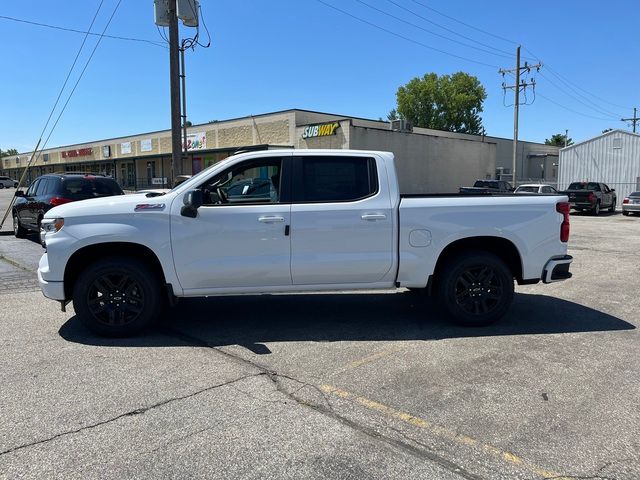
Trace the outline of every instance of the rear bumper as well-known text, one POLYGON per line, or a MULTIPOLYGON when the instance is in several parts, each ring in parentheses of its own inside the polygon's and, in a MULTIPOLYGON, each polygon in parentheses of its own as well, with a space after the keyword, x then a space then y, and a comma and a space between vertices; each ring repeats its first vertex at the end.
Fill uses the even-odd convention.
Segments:
POLYGON ((622 207, 622 211, 633 212, 640 212, 640 204, 623 204, 622 207))
POLYGON ((573 257, 569 255, 565 255, 561 257, 556 257, 549 260, 543 270, 542 277, 543 283, 550 283, 568 279, 573 276, 569 270, 570 265, 573 260, 573 257))
POLYGON ((595 208, 595 203, 587 202, 570 202, 570 204, 571 208, 576 209, 591 209, 595 208))

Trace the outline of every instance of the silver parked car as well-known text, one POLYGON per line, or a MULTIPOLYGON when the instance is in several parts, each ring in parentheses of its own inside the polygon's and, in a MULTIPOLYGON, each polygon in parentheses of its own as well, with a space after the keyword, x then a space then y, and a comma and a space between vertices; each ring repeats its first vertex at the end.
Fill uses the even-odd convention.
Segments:
POLYGON ((631 213, 635 213, 640 214, 640 191, 635 191, 637 192, 632 192, 629 196, 624 198, 622 205, 622 211, 623 215, 628 215, 631 213))
POLYGON ((17 188, 18 184, 18 182, 6 176, 0 176, 0 189, 5 188, 11 188, 9 187, 17 188))

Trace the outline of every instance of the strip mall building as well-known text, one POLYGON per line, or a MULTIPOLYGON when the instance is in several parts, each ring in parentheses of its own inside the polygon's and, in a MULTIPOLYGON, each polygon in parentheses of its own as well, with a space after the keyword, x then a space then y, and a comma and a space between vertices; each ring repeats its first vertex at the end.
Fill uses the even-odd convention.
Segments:
MULTIPOLYGON (((510 139, 462 134, 419 128, 408 129, 386 122, 295 109, 192 126, 188 129, 187 154, 182 167, 182 174, 193 174, 239 151, 270 149, 310 148, 378 150, 392 151, 395 155, 402 193, 431 193, 454 192, 462 185, 471 185, 476 179, 495 178, 500 175, 509 176, 512 162, 512 143, 510 139)), ((27 173, 28 182, 45 173, 72 171, 101 173, 112 176, 126 189, 171 186, 173 175, 171 164, 171 131, 166 130, 46 149, 40 154, 27 173)), ((530 142, 520 142, 518 150, 518 178, 556 181, 558 148, 530 142)), ((0 166, 1 173, 18 179, 29 163, 31 151, 4 158, 0 166)))

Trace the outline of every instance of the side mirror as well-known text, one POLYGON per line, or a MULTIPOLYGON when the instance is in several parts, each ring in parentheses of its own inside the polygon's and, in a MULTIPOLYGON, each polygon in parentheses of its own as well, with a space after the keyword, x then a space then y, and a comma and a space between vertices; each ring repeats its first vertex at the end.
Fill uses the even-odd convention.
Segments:
POLYGON ((611 192, 615 192, 615 189, 611 189, 611 192))
POLYGON ((184 195, 183 200, 184 205, 181 209, 181 215, 192 218, 196 218, 198 208, 202 206, 203 202, 203 198, 202 191, 197 189, 193 189, 195 190, 190 190, 184 195))
POLYGON ((15 197, 24 197, 25 195, 24 191, 22 190, 17 190, 15 193, 15 197))

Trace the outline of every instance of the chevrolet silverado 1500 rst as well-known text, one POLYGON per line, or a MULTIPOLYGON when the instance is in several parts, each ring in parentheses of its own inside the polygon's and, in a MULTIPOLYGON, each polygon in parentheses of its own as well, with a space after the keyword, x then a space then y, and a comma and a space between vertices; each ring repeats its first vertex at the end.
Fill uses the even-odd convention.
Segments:
POLYGON ((272 150, 236 155, 218 163, 162 196, 129 195, 71 203, 48 210, 41 224, 47 251, 40 260, 38 278, 45 296, 60 301, 63 307, 72 299, 76 314, 91 330, 104 335, 127 335, 141 330, 159 316, 166 301, 173 304, 176 298, 251 293, 388 289, 400 286, 436 294, 446 313, 461 324, 483 326, 505 316, 514 296, 514 279, 521 284, 555 281, 570 278, 567 245, 569 230, 569 205, 565 196, 543 196, 400 195, 391 152, 324 150, 272 150))

